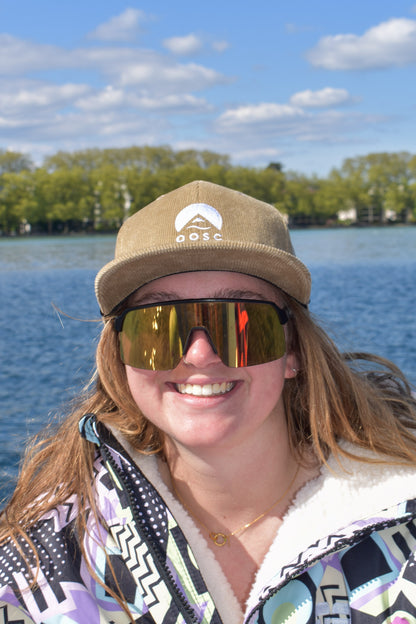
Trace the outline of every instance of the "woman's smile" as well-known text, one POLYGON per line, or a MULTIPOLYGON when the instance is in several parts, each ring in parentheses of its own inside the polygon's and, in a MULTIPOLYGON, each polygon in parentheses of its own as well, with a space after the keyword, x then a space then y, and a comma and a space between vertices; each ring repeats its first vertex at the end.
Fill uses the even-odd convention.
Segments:
POLYGON ((229 393, 236 386, 236 382, 223 382, 219 383, 214 383, 199 384, 191 383, 183 383, 175 384, 175 388, 180 394, 189 395, 197 397, 207 397, 223 395, 229 393))

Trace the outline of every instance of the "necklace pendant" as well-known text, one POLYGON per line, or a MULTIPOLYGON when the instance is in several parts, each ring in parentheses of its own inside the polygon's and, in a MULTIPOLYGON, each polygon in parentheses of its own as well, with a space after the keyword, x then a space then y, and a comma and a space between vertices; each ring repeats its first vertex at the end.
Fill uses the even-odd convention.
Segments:
POLYGON ((223 547, 228 541, 228 537, 226 534, 219 532, 215 533, 213 532, 209 532, 209 536, 211 540, 215 543, 215 545, 219 547, 223 547))

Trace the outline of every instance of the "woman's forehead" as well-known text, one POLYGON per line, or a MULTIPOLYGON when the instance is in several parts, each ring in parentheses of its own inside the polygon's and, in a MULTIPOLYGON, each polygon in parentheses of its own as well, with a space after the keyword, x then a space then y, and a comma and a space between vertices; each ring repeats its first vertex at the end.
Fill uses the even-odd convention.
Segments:
POLYGON ((278 293, 278 289, 264 280, 244 274, 226 271, 200 271, 176 274, 164 277, 155 280, 138 289, 132 296, 131 303, 137 304, 158 301, 165 301, 171 299, 216 298, 245 298, 275 300, 278 293))

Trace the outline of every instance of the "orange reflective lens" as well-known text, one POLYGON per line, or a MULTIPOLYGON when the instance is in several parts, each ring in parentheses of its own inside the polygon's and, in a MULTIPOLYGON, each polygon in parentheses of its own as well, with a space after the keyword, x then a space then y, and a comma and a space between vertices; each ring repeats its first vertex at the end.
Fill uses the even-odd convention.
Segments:
POLYGON ((256 365, 279 359, 284 355, 286 349, 285 336, 283 326, 288 320, 288 313, 271 302, 252 300, 237 300, 199 299, 176 301, 140 306, 128 309, 115 319, 115 328, 119 333, 120 353, 123 363, 136 368, 151 370, 170 370, 176 367, 188 349, 193 329, 202 329, 207 335, 213 349, 219 356, 225 365, 236 368, 256 365))

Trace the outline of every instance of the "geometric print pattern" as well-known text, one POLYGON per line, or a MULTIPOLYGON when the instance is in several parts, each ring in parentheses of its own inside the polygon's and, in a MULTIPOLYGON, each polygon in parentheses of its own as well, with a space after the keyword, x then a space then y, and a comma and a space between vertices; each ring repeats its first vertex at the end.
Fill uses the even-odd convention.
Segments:
POLYGON ((168 589, 159 573, 145 541, 133 529, 131 525, 125 525, 117 529, 113 529, 112 532, 119 544, 121 553, 136 583, 141 590, 140 595, 140 611, 142 615, 149 610, 155 622, 163 622, 171 600, 168 589))
POLYGON ((220 624, 220 618, 194 559, 189 556, 189 549, 185 537, 159 494, 147 480, 138 468, 129 462, 114 448, 108 448, 103 451, 107 468, 116 473, 121 506, 118 513, 118 519, 125 519, 119 524, 109 528, 121 552, 123 558, 141 592, 141 608, 149 611, 155 621, 166 624, 180 620, 205 624, 220 624))
MULTIPOLYGON (((416 501, 410 501, 349 526, 312 544, 291 563, 279 570, 260 594, 244 624, 416 624, 416 501)), ((177 522, 159 494, 123 452, 116 441, 105 434, 95 465, 96 501, 104 522, 96 527, 91 514, 88 520, 88 531, 83 539, 89 562, 97 577, 116 591, 115 582, 109 570, 110 563, 136 624, 221 624, 221 620, 205 584, 194 556, 177 522)), ((77 511, 76 499, 72 499, 44 518, 32 529, 31 536, 37 547, 40 559, 38 585, 30 587, 28 571, 18 548, 10 543, 0 547, 0 624, 126 624, 130 621, 118 604, 89 572, 73 527, 77 511)), ((25 543, 21 541, 20 548, 27 553, 25 543)))
POLYGON ((354 531, 349 545, 345 545, 345 534, 341 534, 339 542, 332 535, 332 552, 321 557, 302 572, 298 561, 298 574, 279 588, 269 589, 267 595, 247 619, 250 624, 262 624, 266 622, 292 624, 378 624, 416 624, 416 520, 412 518, 405 523, 384 527, 386 521, 371 524, 354 531))
MULTIPOLYGON (((109 531, 94 525, 91 514, 84 544, 90 563, 99 578, 116 591, 114 580, 108 566, 108 558, 135 621, 142 624, 166 624, 181 623, 220 624, 218 613, 193 559, 189 554, 185 538, 161 499, 153 501, 152 514, 163 511, 158 533, 160 539, 149 539, 149 531, 139 529, 148 526, 147 510, 141 517, 134 511, 150 509, 147 503, 155 493, 141 474, 131 470, 124 474, 121 462, 109 461, 108 471, 99 457, 95 464, 97 502, 109 531), (145 500, 141 497, 145 491, 145 500)), ((63 624, 94 624, 98 623, 125 624, 130 621, 117 603, 89 573, 81 554, 73 524, 76 513, 76 501, 70 501, 33 527, 31 536, 37 547, 40 558, 40 569, 37 586, 31 589, 29 572, 13 543, 0 547, 0 622, 63 624)), ((23 540, 20 546, 27 556, 30 551, 23 540)), ((153 527, 153 538, 157 535, 153 527)))
MULTIPOLYGON (((80 554, 80 550, 73 528, 73 521, 60 526, 57 531, 53 519, 47 519, 32 528, 32 538, 37 546, 40 559, 40 568, 35 586, 31 586, 29 572, 17 549, 11 544, 7 544, 0 549, 0 622, 14 622, 59 623, 114 622, 114 616, 120 608, 111 596, 106 595, 103 589, 96 580, 89 575, 80 554)), ((102 549, 92 540, 88 546, 97 573, 100 577, 104 558, 102 549)), ((26 543, 21 541, 20 548, 27 553, 26 543)), ((31 570, 36 570, 34 561, 31 570)))

